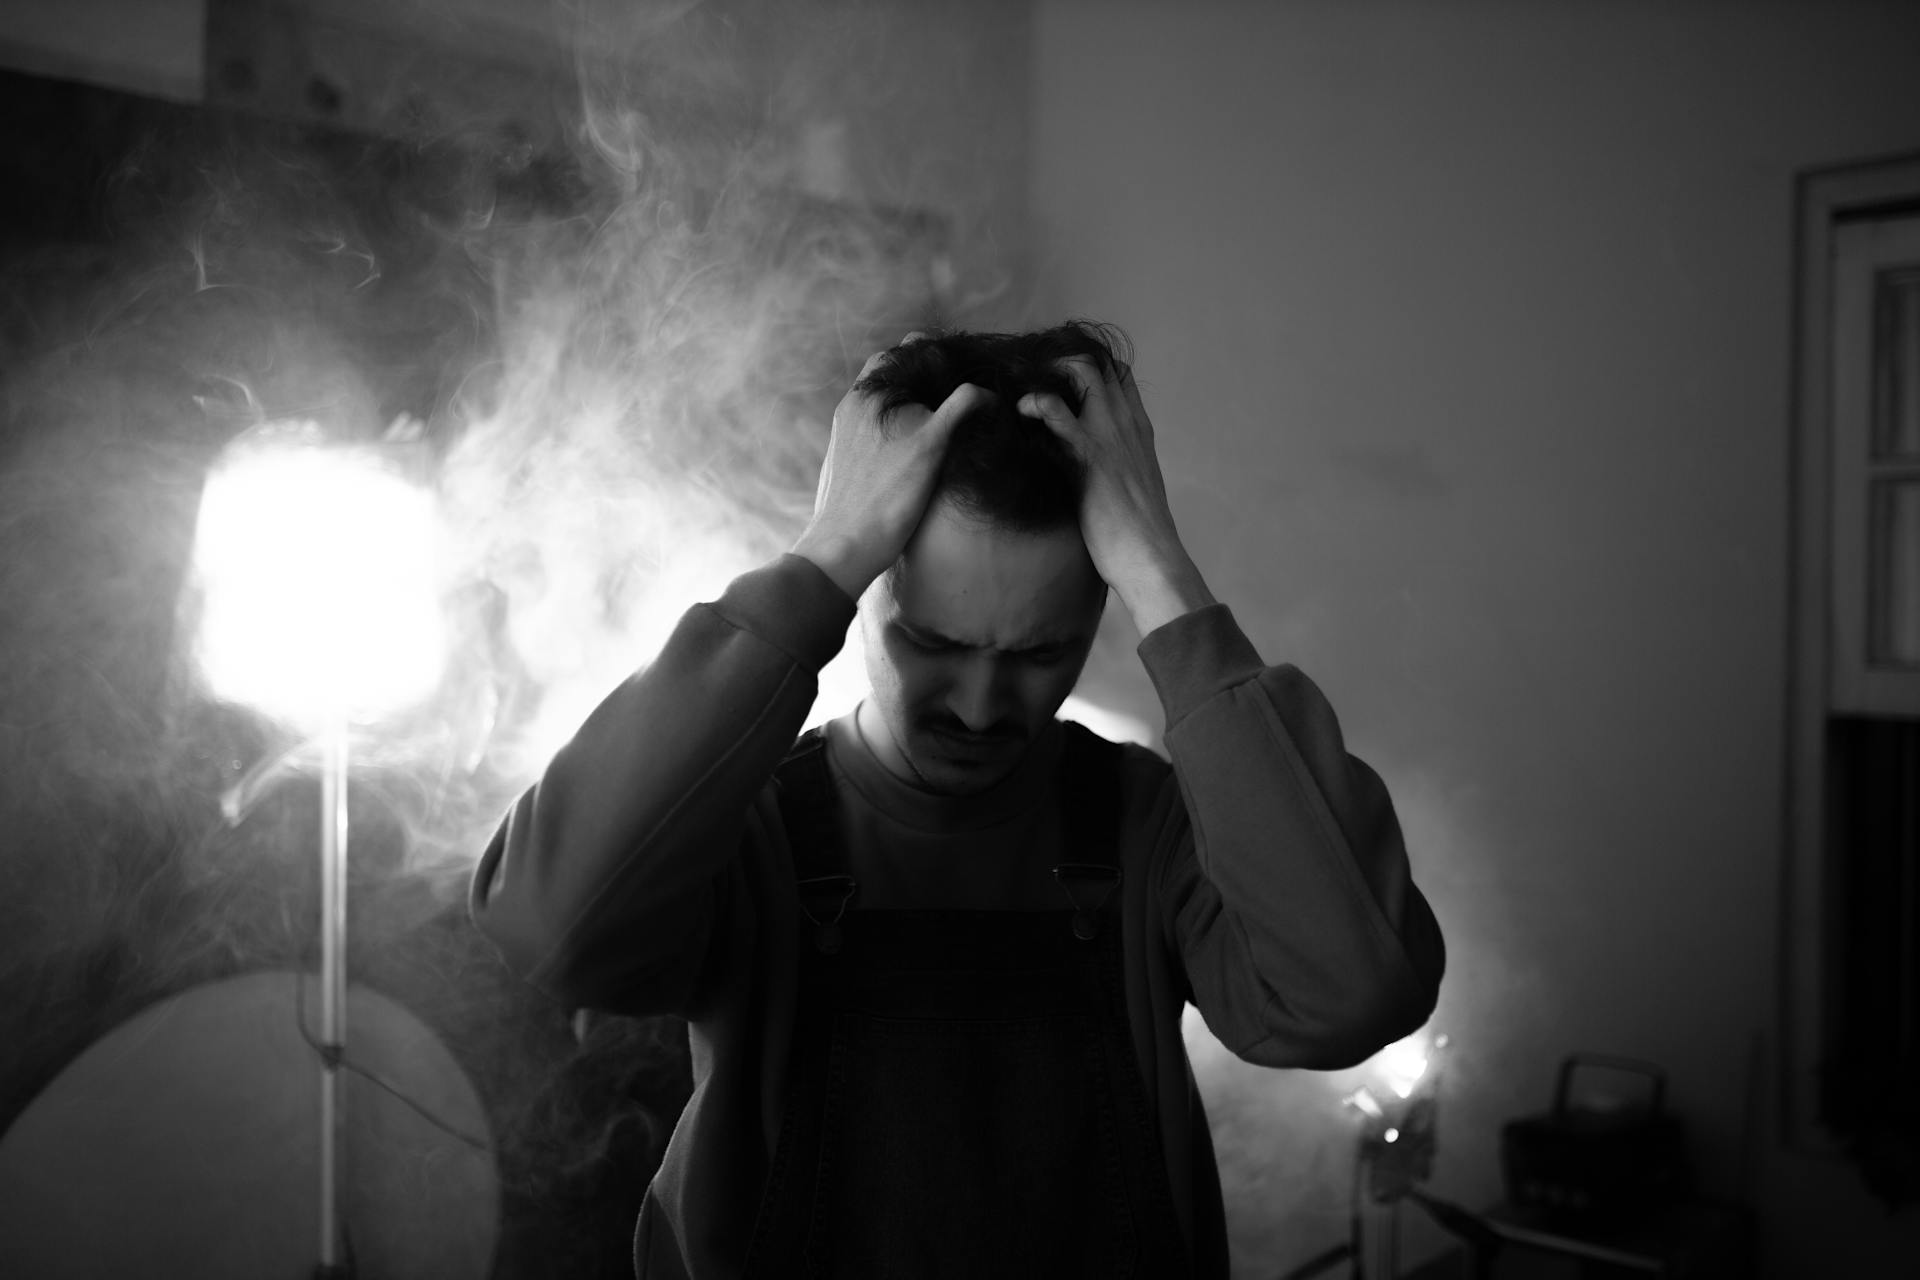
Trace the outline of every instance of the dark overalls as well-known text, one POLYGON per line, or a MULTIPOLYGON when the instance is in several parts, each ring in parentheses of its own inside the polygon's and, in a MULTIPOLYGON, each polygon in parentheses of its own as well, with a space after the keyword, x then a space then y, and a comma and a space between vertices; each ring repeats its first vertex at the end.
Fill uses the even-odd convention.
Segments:
POLYGON ((1068 861, 1053 869, 1064 904, 1059 911, 859 910, 820 732, 805 736, 778 772, 781 811, 793 848, 801 902, 798 998, 782 1131, 757 1215, 746 1272, 754 1280, 782 1277, 1182 1277, 1190 1272, 1153 1120, 1133 1053, 1123 992, 1118 849, 1118 748, 1068 724, 1063 760, 1068 861))

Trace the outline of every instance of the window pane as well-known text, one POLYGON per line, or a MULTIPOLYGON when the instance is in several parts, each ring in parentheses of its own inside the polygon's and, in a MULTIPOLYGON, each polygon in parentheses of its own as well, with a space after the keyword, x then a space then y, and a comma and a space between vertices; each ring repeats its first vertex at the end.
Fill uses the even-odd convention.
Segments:
POLYGON ((1876 325, 1878 350, 1875 357, 1876 386, 1872 449, 1875 458, 1920 457, 1920 269, 1907 268, 1879 273, 1876 282, 1876 325))
POLYGON ((1874 481, 1872 488, 1872 650, 1869 660, 1880 664, 1920 664, 1920 479, 1874 481))

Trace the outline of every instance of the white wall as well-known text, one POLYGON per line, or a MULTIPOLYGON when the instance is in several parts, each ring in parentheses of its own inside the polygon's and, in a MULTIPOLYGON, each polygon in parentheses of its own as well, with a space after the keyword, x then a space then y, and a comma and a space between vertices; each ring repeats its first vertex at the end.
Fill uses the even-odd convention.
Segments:
MULTIPOLYGON (((1086 314, 1128 327, 1184 535, 1267 659, 1299 662, 1341 709, 1352 748, 1382 771, 1397 796, 1420 879, 1447 927, 1452 964, 1435 1026, 1455 1037, 1437 1190, 1474 1204, 1497 1198, 1497 1124, 1545 1108, 1558 1056, 1584 1047, 1664 1062, 1716 1193, 1734 1190, 1752 1038, 1776 1055, 1777 902, 1785 676, 1792 177, 1806 167, 1920 148, 1920 7, 1850 3, 1147 3, 1142 0, 1039 0, 1034 37, 1031 185, 1043 315, 1086 314)), ((1328 1081, 1219 1063, 1200 1046, 1243 1275, 1267 1275, 1339 1239, 1343 1119, 1328 1081)), ((1768 1275, 1893 1275, 1920 1251, 1920 1216, 1889 1220, 1844 1167, 1781 1148, 1768 1093, 1759 1182, 1768 1275)))

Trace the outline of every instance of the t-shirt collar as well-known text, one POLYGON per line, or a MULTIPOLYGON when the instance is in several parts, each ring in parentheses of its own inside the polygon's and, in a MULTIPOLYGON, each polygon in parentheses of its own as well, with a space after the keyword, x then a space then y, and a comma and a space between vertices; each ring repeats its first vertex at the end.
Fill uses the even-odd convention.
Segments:
POLYGON ((994 826, 1032 810, 1047 795, 1061 749, 1062 731, 1058 721, 1051 722, 1030 745, 1014 771, 982 792, 956 796, 935 794, 904 782, 885 767, 863 741, 854 722, 857 708, 828 724, 828 758, 861 798, 892 819, 916 829, 936 832, 975 830, 994 826))

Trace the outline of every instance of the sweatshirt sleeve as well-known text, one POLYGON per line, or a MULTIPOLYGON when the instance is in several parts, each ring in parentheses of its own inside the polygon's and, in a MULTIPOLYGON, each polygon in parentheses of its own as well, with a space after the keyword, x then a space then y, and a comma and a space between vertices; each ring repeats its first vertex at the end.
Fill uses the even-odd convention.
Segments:
POLYGON ((1141 640, 1140 653, 1167 711, 1166 741, 1179 793, 1163 806, 1155 854, 1170 940, 1184 963, 1192 998, 1216 1037, 1241 1058, 1264 1065, 1330 1069, 1351 1065, 1421 1026, 1434 1008, 1445 959, 1437 921, 1413 880, 1401 830, 1385 786, 1375 771, 1347 752, 1335 713, 1314 683, 1292 665, 1265 666, 1225 605, 1213 604, 1167 623, 1141 640))
POLYGON ((470 914, 515 973, 571 1004, 633 1012, 680 1012, 691 998, 720 912, 726 909, 726 874, 740 851, 749 808, 794 740, 815 697, 819 669, 842 647, 854 602, 810 561, 788 554, 735 580, 717 602, 696 605, 683 616, 656 659, 613 690, 508 812, 483 854, 470 885, 470 914))

